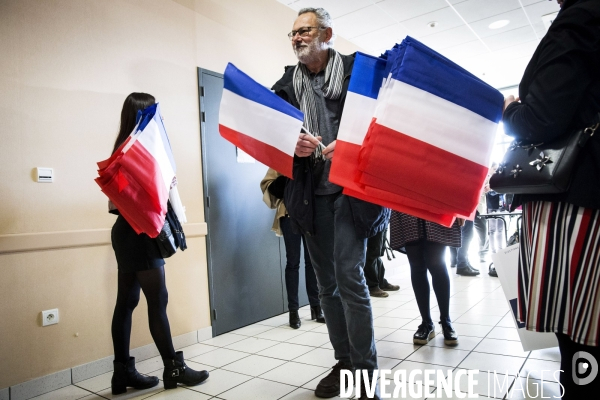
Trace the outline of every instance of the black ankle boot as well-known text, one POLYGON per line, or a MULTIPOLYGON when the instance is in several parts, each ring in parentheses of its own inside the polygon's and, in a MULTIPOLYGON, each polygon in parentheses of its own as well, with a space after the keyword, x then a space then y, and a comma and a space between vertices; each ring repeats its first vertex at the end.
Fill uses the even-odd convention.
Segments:
POLYGON ((458 344, 458 337, 451 324, 448 320, 447 322, 440 321, 441 326, 444 337, 444 344, 448 346, 457 346, 458 344))
POLYGON ((311 306, 311 320, 315 320, 320 323, 325 323, 325 320, 323 312, 321 307, 319 306, 311 306))
POLYGON ((163 375, 163 380, 165 389, 176 389, 178 382, 187 386, 195 386, 206 380, 209 376, 208 372, 204 370, 200 371, 196 371, 190 368, 185 364, 182 351, 177 351, 175 359, 162 359, 165 367, 163 375))
POLYGON ((296 329, 300 328, 301 324, 301 321, 297 310, 290 310, 289 313, 289 324, 291 328, 296 329))
POLYGON ((135 367, 135 357, 130 357, 128 362, 124 364, 113 360, 114 370, 111 382, 112 395, 116 395, 124 393, 127 391, 127 387, 132 387, 135 389, 147 389, 158 385, 159 379, 154 376, 146 376, 139 374, 135 367))

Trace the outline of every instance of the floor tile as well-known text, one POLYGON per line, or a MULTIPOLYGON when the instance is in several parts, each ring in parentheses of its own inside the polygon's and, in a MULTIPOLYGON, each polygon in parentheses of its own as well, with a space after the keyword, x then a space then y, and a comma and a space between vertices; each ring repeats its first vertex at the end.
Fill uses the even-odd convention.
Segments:
POLYGON ((382 316, 391 317, 392 317, 408 319, 420 317, 420 314, 418 310, 410 309, 405 309, 397 308, 397 309, 389 311, 382 316))
POLYGON ((258 378, 255 378, 225 392, 220 394, 219 398, 227 400, 275 400, 290 393, 296 389, 294 386, 266 380, 258 378))
POLYGON ((256 337, 264 339, 277 341, 282 342, 297 336, 298 336, 304 333, 301 331, 296 330, 289 328, 276 328, 256 335, 256 337))
MULTIPOLYGON (((448 371, 452 371, 453 367, 417 362, 405 360, 392 369, 393 374, 397 371, 405 371, 406 380, 409 380, 412 371, 420 371, 419 375, 415 375, 416 379, 414 383, 422 383, 424 376, 424 372, 427 370, 441 370, 444 376, 448 377, 448 371)), ((404 378, 400 375, 399 380, 404 380, 404 378)))
POLYGON ((544 360, 533 359, 529 358, 521 370, 519 376, 531 378, 538 380, 555 380, 555 377, 559 377, 560 362, 544 360))
MULTIPOLYGON (((283 400, 313 400, 315 399, 314 390, 310 390, 302 388, 299 388, 285 396, 280 399, 283 400)), ((338 398, 340 397, 336 397, 334 398, 338 398)))
POLYGON ((200 344, 210 345, 212 346, 223 347, 236 342, 246 339, 246 336, 232 333, 227 333, 204 341, 200 344))
POLYGON ((327 335, 328 331, 326 324, 320 324, 321 326, 310 331, 312 332, 325 333, 326 333, 327 335))
POLYGON ((507 356, 472 352, 459 365, 460 368, 467 369, 478 369, 481 371, 495 372, 499 374, 504 374, 517 375, 525 361, 525 358, 507 356))
POLYGON ((93 395, 90 392, 74 385, 72 385, 38 396, 33 399, 38 400, 76 400, 84 398, 88 396, 93 395))
POLYGON ((477 314, 471 314, 467 313, 456 319, 456 322, 459 323, 473 324, 489 326, 495 326, 502 318, 502 316, 498 316, 477 314))
POLYGON ((218 395, 251 379, 253 377, 237 373, 219 369, 211 372, 210 377, 204 382, 197 386, 189 387, 188 389, 214 396, 218 395))
POLYGON ((222 367, 222 369, 256 377, 285 363, 285 361, 272 358, 255 355, 250 356, 242 359, 222 367))
POLYGON ((329 368, 292 362, 288 362, 271 370, 261 375, 260 378, 261 378, 295 386, 301 386, 328 371, 329 368))
MULTIPOLYGON (((473 375, 476 383, 473 387, 473 393, 492 398, 503 398, 505 394, 506 394, 516 378, 515 376, 501 373, 491 373, 484 371, 479 371, 479 373, 473 375)), ((461 375, 459 387, 463 393, 467 393, 469 389, 468 384, 468 377, 466 374, 467 370, 462 370, 465 371, 465 375, 461 375)), ((453 373, 456 374, 459 369, 455 369, 453 373)))
POLYGON ((452 323, 453 327, 459 336, 470 336, 483 338, 487 336, 493 328, 490 326, 479 325, 459 323, 452 323))
POLYGON ((457 366, 466 358, 470 351, 459 350, 447 348, 432 347, 428 346, 423 346, 408 357, 406 360, 424 363, 428 363, 453 367, 457 366))
POLYGON ((254 336, 272 329, 275 327, 256 324, 252 325, 249 325, 245 327, 241 328, 238 329, 232 332, 233 333, 239 335, 250 336, 254 336))
POLYGON ((183 387, 179 387, 176 389, 166 390, 158 393, 149 398, 149 400, 207 400, 212 398, 212 396, 205 394, 183 387))
POLYGON ((281 343, 262 351, 257 353, 259 355, 280 359, 287 360, 292 360, 315 349, 312 347, 288 343, 281 343))
POLYGON ((511 340, 521 342, 516 328, 494 327, 487 336, 487 338, 498 339, 511 340))
POLYGON ((399 329, 405 325, 411 322, 413 320, 410 318, 398 318, 387 316, 382 316, 374 319, 373 324, 375 327, 379 327, 399 329))
POLYGON ((392 328, 374 327, 374 340, 378 340, 382 339, 397 330, 394 328, 392 328))
POLYGON ((290 314, 286 313, 285 314, 277 316, 261 321, 258 322, 258 324, 268 326, 277 327, 285 324, 289 324, 289 315, 290 314))
POLYGON ((96 393, 111 386, 111 380, 113 373, 112 371, 77 383, 76 382, 76 386, 88 390, 88 391, 96 393))
POLYGON ((383 341, 383 340, 376 343, 377 352, 378 356, 389 357, 387 358, 404 359, 406 358, 421 346, 410 344, 393 342, 383 341))
POLYGON ((278 344, 279 342, 271 340, 262 339, 257 337, 250 337, 237 342, 224 346, 228 349, 249 353, 256 353, 278 344))
POLYGON ((480 342, 474 350, 475 352, 496 354, 520 357, 527 357, 529 352, 524 351, 521 343, 516 341, 495 339, 485 338, 480 342))
POLYGON ((554 380, 554 378, 544 381, 519 377, 514 383, 507 398, 513 400, 538 399, 560 399, 564 393, 564 389, 562 389, 560 384, 554 380))
POLYGON ((550 348, 531 351, 529 358, 532 359, 537 359, 553 361, 560 362, 561 358, 559 348, 555 346, 554 348, 550 348))
POLYGON ((219 347, 212 346, 205 344, 198 343, 193 345, 185 347, 179 350, 183 351, 184 359, 190 359, 199 355, 207 353, 214 350, 219 347))
POLYGON ((104 389, 95 393, 100 396, 108 399, 131 400, 139 400, 148 398, 165 391, 162 381, 159 381, 159 385, 155 387, 149 389, 141 390, 137 390, 130 388, 128 388, 127 392, 122 394, 117 395, 113 395, 110 387, 104 389))
POLYGON ((319 366, 329 368, 336 364, 336 361, 334 357, 334 351, 329 349, 317 348, 293 360, 296 362, 319 366))
POLYGON ((294 337, 290 339, 286 340, 286 342, 308 346, 319 347, 329 342, 329 335, 327 334, 315 332, 306 332, 294 337))
POLYGON ((377 359, 378 365, 378 369, 383 370, 381 369, 386 369, 391 370, 401 362, 402 361, 398 359, 385 357, 378 355, 377 359))
POLYGON ((413 338, 415 331, 402 329, 398 329, 392 333, 382 338, 381 340, 388 341, 404 343, 411 344, 413 343, 413 338))
POLYGON ((217 349, 208 353, 190 359, 202 364, 206 364, 215 367, 219 368, 223 366, 249 356, 250 354, 241 352, 223 348, 217 348, 217 349))
POLYGON ((136 362, 135 366, 138 372, 145 374, 149 374, 154 371, 160 370, 164 368, 164 364, 162 358, 158 356, 140 362, 136 362))
POLYGON ((436 347, 449 348, 461 350, 466 350, 470 351, 474 349, 480 342, 482 338, 467 336, 459 335, 458 340, 458 345, 451 347, 445 345, 444 340, 444 336, 440 331, 426 346, 432 346, 436 347))

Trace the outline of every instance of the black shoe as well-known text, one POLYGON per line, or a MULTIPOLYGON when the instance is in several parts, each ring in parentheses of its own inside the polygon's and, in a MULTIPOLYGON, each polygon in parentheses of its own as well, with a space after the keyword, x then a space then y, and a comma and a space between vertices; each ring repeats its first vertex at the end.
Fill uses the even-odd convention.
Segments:
MULTIPOLYGON (((356 397, 355 399, 360 400, 367 400, 371 399, 376 400, 380 400, 380 398, 375 392, 373 397, 369 397, 365 389, 365 384, 363 380, 361 378, 360 387, 360 397, 356 397)), ((375 382, 371 384, 376 384, 376 382, 375 382)))
POLYGON ((132 387, 139 390, 151 388, 158 385, 159 379, 154 376, 145 376, 140 374, 135 368, 135 357, 130 357, 128 362, 124 364, 124 363, 113 361, 114 369, 113 375, 111 381, 111 386, 112 394, 115 395, 121 394, 126 392, 128 387, 132 387))
POLYGON ((456 272, 458 275, 467 276, 475 276, 480 274, 480 271, 474 268, 468 263, 462 263, 457 266, 457 268, 456 272))
POLYGON ((371 297, 385 298, 389 296, 389 294, 378 287, 376 287, 372 289, 369 289, 369 293, 371 297))
POLYGON ((423 345, 427 344, 429 341, 435 337, 435 328, 433 324, 423 323, 418 327, 418 329, 413 337, 413 343, 423 345))
POLYGON ((348 361, 348 363, 340 361, 332 368, 332 371, 324 378, 320 381, 315 390, 315 396, 321 398, 331 398, 340 395, 340 370, 348 370, 354 373, 352 366, 348 361))
POLYGON ((296 329, 300 328, 301 324, 301 321, 297 310, 290 310, 289 313, 289 324, 291 328, 296 329))
POLYGON ((320 323, 325 323, 325 320, 323 312, 321 307, 319 306, 311 306, 311 320, 315 320, 320 323))
POLYGON ((458 344, 458 337, 452 326, 450 322, 440 322, 442 329, 442 330, 444 337, 444 344, 450 346, 457 346, 458 344))
POLYGON ((165 389, 175 389, 179 383, 189 386, 194 386, 199 384, 206 380, 209 376, 208 372, 204 370, 200 371, 196 371, 190 368, 185 364, 183 354, 181 351, 177 351, 175 359, 162 359, 165 367, 163 374, 163 380, 165 389))
POLYGON ((492 263, 491 265, 490 263, 488 274, 493 277, 498 277, 497 271, 496 270, 492 263))

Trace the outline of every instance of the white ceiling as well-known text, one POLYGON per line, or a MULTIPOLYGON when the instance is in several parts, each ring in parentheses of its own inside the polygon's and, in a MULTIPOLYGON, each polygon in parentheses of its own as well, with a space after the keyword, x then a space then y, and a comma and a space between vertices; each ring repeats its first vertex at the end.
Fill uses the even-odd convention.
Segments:
POLYGON ((297 11, 305 7, 324 7, 334 19, 334 28, 337 34, 349 40, 376 57, 408 35, 417 39, 447 57, 497 88, 517 85, 531 56, 546 31, 542 19, 543 15, 554 13, 560 10, 556 0, 277 0, 297 11), (502 28, 493 30, 488 27, 493 21, 508 19, 510 24, 502 28), (429 26, 429 22, 436 22, 434 29, 429 26))

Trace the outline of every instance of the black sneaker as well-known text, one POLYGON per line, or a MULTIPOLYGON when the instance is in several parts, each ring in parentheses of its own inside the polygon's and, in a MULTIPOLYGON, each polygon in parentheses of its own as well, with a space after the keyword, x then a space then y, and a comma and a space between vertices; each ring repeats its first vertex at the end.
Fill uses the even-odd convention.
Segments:
POLYGON ((435 336, 435 329, 433 324, 422 323, 418 328, 416 332, 413 337, 413 343, 423 345, 427 344, 429 340, 433 339, 435 336))
POLYGON ((457 346, 458 344, 458 337, 452 326, 450 322, 442 322, 440 321, 441 326, 444 337, 444 344, 450 346, 457 346))
POLYGON ((351 364, 348 362, 339 361, 332 369, 332 371, 324 378, 320 381, 315 390, 315 396, 321 398, 330 398, 335 397, 340 395, 340 370, 348 370, 354 373, 354 371, 351 364))

